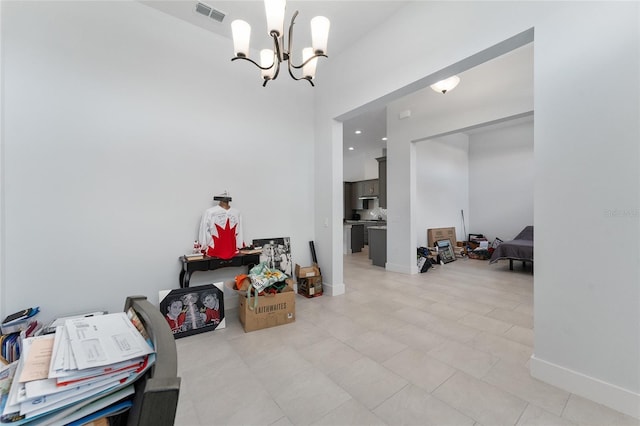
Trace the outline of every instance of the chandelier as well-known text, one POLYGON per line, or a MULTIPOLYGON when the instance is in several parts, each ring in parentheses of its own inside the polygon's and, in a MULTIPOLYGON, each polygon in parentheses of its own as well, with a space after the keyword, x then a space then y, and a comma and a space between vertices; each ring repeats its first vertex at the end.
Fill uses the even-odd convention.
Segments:
POLYGON ((288 31, 288 37, 285 41, 284 32, 284 19, 286 4, 286 0, 264 0, 265 6, 268 34, 273 40, 273 49, 264 49, 260 51, 260 64, 249 58, 249 50, 251 27, 245 20, 234 20, 231 24, 235 56, 230 60, 234 61, 240 59, 251 62, 260 69, 263 80, 263 87, 271 80, 275 80, 279 75, 281 63, 286 61, 289 74, 295 80, 306 80, 314 87, 314 80, 318 57, 327 57, 326 52, 330 22, 325 16, 316 16, 311 21, 312 47, 305 47, 302 51, 302 62, 299 66, 292 63, 292 50, 293 28, 298 11, 293 14, 288 31), (294 75, 294 70, 301 70, 300 76, 294 75))

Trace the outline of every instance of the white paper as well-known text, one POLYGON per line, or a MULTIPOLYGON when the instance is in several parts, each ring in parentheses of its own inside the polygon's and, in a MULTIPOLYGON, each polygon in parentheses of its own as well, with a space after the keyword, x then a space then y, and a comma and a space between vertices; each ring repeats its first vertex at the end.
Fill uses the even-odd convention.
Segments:
POLYGON ((98 316, 66 320, 65 327, 69 335, 73 355, 79 370, 112 364, 144 355, 152 353, 153 349, 145 340, 128 318, 124 312, 98 316))
POLYGON ((118 363, 112 364, 105 366, 98 367, 81 370, 76 369, 74 370, 65 370, 56 372, 55 378, 58 384, 64 384, 74 380, 78 380, 101 375, 117 372, 124 368, 131 369, 135 369, 144 361, 144 357, 136 357, 136 358, 118 363))
POLYGON ((30 348, 33 341, 41 339, 50 339, 51 335, 43 335, 45 336, 40 336, 23 339, 22 344, 22 352, 16 368, 16 372, 11 386, 6 404, 2 415, 18 412, 20 403, 26 400, 26 394, 25 383, 20 383, 18 380, 24 368, 25 359, 27 359, 30 348))
POLYGON ((129 374, 120 374, 94 383, 73 388, 63 388, 65 391, 45 395, 41 397, 28 400, 20 404, 20 414, 27 414, 27 418, 42 414, 78 401, 93 395, 96 395, 108 389, 117 386, 120 379, 126 378, 129 374))
POLYGON ((128 386, 118 391, 92 402, 85 406, 75 411, 69 413, 60 420, 52 420, 47 424, 50 426, 63 426, 100 410, 133 394, 134 390, 134 386, 128 386))

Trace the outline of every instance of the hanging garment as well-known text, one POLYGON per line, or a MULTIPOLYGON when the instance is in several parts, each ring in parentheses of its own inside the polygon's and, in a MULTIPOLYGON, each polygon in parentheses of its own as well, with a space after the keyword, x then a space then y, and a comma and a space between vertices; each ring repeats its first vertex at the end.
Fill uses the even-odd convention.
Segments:
POLYGON ((199 240, 205 247, 205 252, 208 256, 217 257, 223 259, 229 259, 235 256, 240 248, 244 246, 243 239, 241 217, 240 211, 232 207, 225 209, 218 205, 208 209, 203 213, 199 233, 199 240))

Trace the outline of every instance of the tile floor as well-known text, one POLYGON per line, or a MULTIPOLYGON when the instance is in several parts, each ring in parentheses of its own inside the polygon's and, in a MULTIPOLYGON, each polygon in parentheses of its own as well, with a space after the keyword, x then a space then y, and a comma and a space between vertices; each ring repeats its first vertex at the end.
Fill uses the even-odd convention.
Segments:
POLYGON ((518 264, 509 272, 508 261, 491 266, 485 261, 461 259, 414 276, 393 273, 371 265, 366 252, 345 256, 346 295, 334 297, 296 298, 296 323, 244 334, 235 310, 226 311, 227 328, 177 340, 181 392, 175 424, 179 426, 220 425, 457 425, 481 426, 508 425, 580 425, 609 426, 640 425, 640 421, 534 379, 529 375, 528 366, 533 344, 533 275, 518 264))

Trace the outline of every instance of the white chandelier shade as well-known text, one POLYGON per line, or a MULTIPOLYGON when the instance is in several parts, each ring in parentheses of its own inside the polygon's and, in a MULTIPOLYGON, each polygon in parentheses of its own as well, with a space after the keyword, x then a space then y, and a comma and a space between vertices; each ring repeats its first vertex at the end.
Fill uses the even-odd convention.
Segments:
POLYGON ((286 7, 286 0, 264 0, 268 32, 273 41, 273 49, 263 49, 260 53, 260 64, 249 58, 251 27, 245 20, 235 20, 231 23, 234 48, 234 56, 231 60, 243 59, 252 63, 260 69, 263 80, 263 87, 271 80, 275 80, 279 74, 281 63, 286 61, 289 74, 295 80, 307 80, 313 87, 318 57, 326 57, 330 20, 323 16, 316 16, 311 21, 312 47, 308 47, 302 50, 303 62, 299 65, 292 64, 292 50, 293 28, 298 11, 293 14, 288 31, 288 39, 284 34, 284 19, 286 7), (302 69, 302 76, 296 76, 293 71, 302 69))

